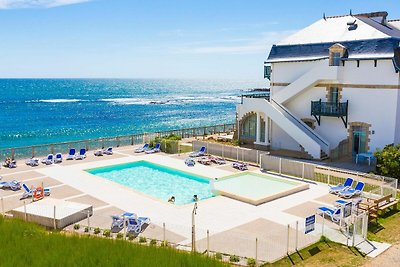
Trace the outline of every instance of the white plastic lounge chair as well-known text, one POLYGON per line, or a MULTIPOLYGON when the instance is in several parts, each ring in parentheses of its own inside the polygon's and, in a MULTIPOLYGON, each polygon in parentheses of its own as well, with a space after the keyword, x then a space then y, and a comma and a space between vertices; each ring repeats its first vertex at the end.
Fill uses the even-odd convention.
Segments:
POLYGON ((124 219, 128 220, 130 218, 137 218, 137 215, 134 213, 126 212, 123 214, 119 215, 115 215, 111 216, 112 220, 111 227, 111 229, 117 228, 122 229, 124 226, 124 219))
POLYGON ((13 191, 17 191, 17 190, 21 189, 21 184, 20 182, 16 180, 13 180, 8 182, 6 181, 0 182, 0 188, 5 189, 9 189, 13 191))
POLYGON ((200 151, 194 151, 189 154, 189 157, 195 157, 204 156, 206 151, 206 148, 207 147, 203 146, 198 150, 200 151))
POLYGON ((104 153, 102 154, 111 155, 113 154, 113 148, 112 147, 108 147, 108 148, 103 150, 102 152, 104 153))
POLYGON ((11 168, 15 168, 17 167, 16 160, 12 159, 14 160, 8 161, 6 160, 3 164, 4 167, 11 168))
POLYGON ((209 158, 211 161, 212 162, 217 164, 220 165, 226 164, 226 161, 222 158, 213 156, 209 156, 209 158))
POLYGON ((149 144, 147 143, 146 142, 143 146, 143 147, 136 148, 134 151, 136 153, 141 153, 147 151, 149 148, 149 144))
POLYGON ((195 165, 195 160, 191 158, 186 158, 185 160, 185 164, 190 167, 196 166, 195 165))
POLYGON ((200 164, 207 165, 211 165, 212 162, 211 161, 208 157, 202 157, 197 160, 200 164))
POLYGON ((76 152, 75 148, 71 148, 70 147, 69 152, 67 156, 66 160, 71 160, 75 159, 76 152))
POLYGON ((94 155, 97 156, 103 156, 104 151, 105 150, 99 149, 95 151, 94 150, 94 155))
MULTIPOLYGON (((22 189, 24 190, 23 194, 20 199, 21 199, 21 200, 26 198, 34 196, 33 195, 33 191, 34 193, 35 188, 29 188, 24 182, 22 185, 22 189)), ((49 188, 43 188, 45 196, 49 196, 50 194, 51 193, 49 188)))
POLYGON ((334 194, 338 194, 340 192, 348 189, 351 188, 351 187, 353 183, 353 179, 351 178, 347 178, 344 184, 339 184, 335 186, 331 187, 330 188, 329 192, 334 194))
POLYGON ((26 165, 27 165, 32 167, 40 165, 39 164, 39 159, 37 158, 32 158, 27 160, 26 159, 26 163, 25 161, 26 165))
POLYGON ((143 225, 148 224, 150 223, 150 219, 147 217, 139 217, 137 218, 128 218, 128 222, 127 231, 128 233, 132 232, 138 234, 142 232, 143 231, 142 229, 143 225))
POLYGON ((362 192, 364 188, 365 184, 363 182, 359 181, 358 182, 353 190, 353 188, 348 189, 344 191, 339 192, 339 196, 346 198, 350 198, 354 196, 361 195, 362 192))
POLYGON ((341 211, 341 207, 338 207, 333 209, 326 207, 319 207, 318 210, 320 213, 320 215, 324 214, 329 216, 333 222, 337 222, 336 223, 340 221, 341 211))
POLYGON ((159 143, 157 143, 156 146, 149 150, 146 150, 145 153, 148 154, 159 152, 161 151, 160 148, 161 148, 161 144, 159 143))
POLYGON ((79 154, 75 156, 77 157, 74 159, 78 160, 82 160, 86 158, 86 150, 85 148, 81 148, 79 154))
POLYGON ((47 157, 42 159, 41 161, 43 164, 50 165, 54 163, 54 155, 52 154, 48 154, 48 156, 47 157))
POLYGON ((54 163, 61 163, 63 159, 62 156, 62 154, 61 153, 57 153, 54 160, 54 163))
POLYGON ((233 164, 232 162, 232 167, 240 170, 243 171, 248 169, 247 166, 247 164, 246 163, 238 162, 234 162, 233 164))

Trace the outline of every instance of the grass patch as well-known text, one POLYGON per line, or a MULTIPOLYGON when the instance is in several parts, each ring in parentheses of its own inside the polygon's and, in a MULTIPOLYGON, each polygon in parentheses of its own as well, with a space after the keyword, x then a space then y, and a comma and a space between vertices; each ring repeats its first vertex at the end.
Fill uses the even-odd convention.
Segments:
POLYGON ((146 266, 227 266, 227 265, 202 255, 186 253, 169 248, 162 248, 154 246, 145 246, 122 240, 115 240, 96 237, 82 236, 75 234, 71 235, 67 235, 57 232, 48 232, 35 224, 29 223, 14 219, 13 220, 3 219, 0 215, 0 250, 4 252, 1 256, 0 266, 68 266, 146 266))
POLYGON ((283 267, 296 265, 297 266, 316 266, 320 267, 353 266, 360 266, 364 264, 367 260, 363 255, 353 248, 349 248, 341 244, 335 243, 328 240, 322 239, 321 241, 306 248, 300 251, 291 255, 280 260, 272 264, 266 264, 262 266, 276 266, 283 267))
POLYGON ((373 241, 384 242, 394 244, 400 242, 400 212, 397 210, 388 210, 384 215, 378 218, 378 223, 374 222, 370 222, 368 230, 368 239, 373 241))

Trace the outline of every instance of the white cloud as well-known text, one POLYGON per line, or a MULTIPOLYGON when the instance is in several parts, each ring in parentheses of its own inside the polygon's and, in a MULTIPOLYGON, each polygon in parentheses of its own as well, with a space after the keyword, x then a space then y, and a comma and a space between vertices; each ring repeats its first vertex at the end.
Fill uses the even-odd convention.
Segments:
POLYGON ((259 36, 252 38, 233 39, 211 44, 192 44, 180 47, 175 50, 176 53, 201 54, 253 54, 262 53, 266 52, 269 48, 271 46, 294 32, 295 31, 283 31, 279 32, 273 31, 260 33, 259 36))
POLYGON ((66 5, 76 4, 90 1, 92 0, 0 0, 0 9, 7 9, 28 8, 48 8, 66 5))

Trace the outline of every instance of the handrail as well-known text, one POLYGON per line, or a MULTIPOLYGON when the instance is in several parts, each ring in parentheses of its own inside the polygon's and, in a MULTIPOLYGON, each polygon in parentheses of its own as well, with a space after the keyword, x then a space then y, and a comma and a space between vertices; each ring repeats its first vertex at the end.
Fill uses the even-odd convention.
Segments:
MULTIPOLYGON (((18 147, 0 148, 0 153, 5 152, 19 150, 24 150, 35 148, 35 149, 39 148, 56 146, 72 144, 80 143, 84 143, 104 141, 108 141, 121 139, 128 138, 143 137, 149 135, 155 135, 164 136, 176 132, 178 132, 183 135, 188 132, 194 132, 198 130, 203 130, 204 132, 208 129, 214 130, 214 133, 220 133, 225 132, 231 128, 235 129, 236 125, 234 122, 229 124, 223 124, 213 125, 198 127, 186 128, 178 129, 166 130, 155 132, 146 132, 142 133, 119 136, 103 137, 90 139, 78 140, 74 140, 54 143, 42 144, 18 147), (223 127, 223 131, 215 131, 217 127, 223 127)), ((200 134, 195 133, 196 136, 200 136, 200 134)))
POLYGON ((318 136, 310 129, 302 123, 295 117, 286 110, 285 108, 275 101, 276 100, 270 99, 283 110, 295 120, 305 129, 309 132, 324 144, 328 147, 330 146, 323 140, 318 136))

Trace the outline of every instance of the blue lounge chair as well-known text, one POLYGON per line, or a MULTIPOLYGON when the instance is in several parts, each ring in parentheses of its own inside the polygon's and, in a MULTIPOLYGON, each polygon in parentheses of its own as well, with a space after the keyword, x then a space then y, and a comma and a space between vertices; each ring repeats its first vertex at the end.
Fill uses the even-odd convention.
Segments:
POLYGON ((353 179, 351 178, 347 178, 344 184, 339 184, 335 186, 331 187, 330 188, 329 192, 334 194, 338 194, 340 192, 348 189, 351 188, 351 187, 353 183, 353 179))
POLYGON ((66 160, 71 160, 75 159, 76 152, 75 148, 71 148, 70 147, 69 152, 67 156, 66 160))
POLYGON ((108 147, 108 148, 103 150, 103 154, 110 155, 114 154, 113 153, 113 148, 112 147, 108 147))
POLYGON ((150 219, 147 217, 140 217, 136 218, 128 218, 128 222, 127 231, 128 233, 132 232, 138 234, 142 232, 143 231, 142 227, 144 226, 142 225, 148 224, 150 223, 150 219))
MULTIPOLYGON (((35 189, 34 188, 30 188, 24 183, 23 182, 22 187, 24 191, 23 194, 20 199, 21 199, 21 200, 26 198, 34 196, 33 195, 33 193, 35 189)), ((43 188, 45 196, 49 196, 50 194, 51 193, 49 188, 43 188)))
POLYGON ((149 145, 150 144, 146 143, 142 146, 144 147, 137 148, 133 151, 136 153, 141 153, 147 151, 149 149, 149 145))
POLYGON ((52 154, 47 154, 49 155, 45 158, 43 158, 41 162, 44 164, 49 165, 53 164, 54 162, 54 155, 52 154))
POLYGON ((148 154, 159 152, 161 151, 160 148, 161 148, 161 144, 159 143, 157 143, 156 146, 149 150, 146 150, 145 153, 148 154))
POLYGON ((354 196, 361 195, 362 192, 364 188, 365 184, 362 182, 360 181, 359 180, 354 189, 352 188, 339 192, 339 196, 346 198, 350 198, 354 196))
POLYGON ((320 215, 325 214, 329 216, 333 222, 337 222, 336 223, 340 221, 341 211, 341 207, 337 207, 333 209, 326 207, 319 207, 318 210, 320 213, 320 215))
POLYGON ((61 153, 57 153, 54 160, 54 163, 61 163, 63 159, 62 156, 62 154, 61 153))
POLYGON ((9 189, 15 191, 19 190, 20 188, 21 190, 21 184, 20 182, 16 180, 13 180, 8 182, 6 181, 0 182, 0 188, 5 189, 9 189))
POLYGON ((85 148, 81 148, 79 154, 75 156, 77 157, 75 159, 77 160, 81 160, 86 158, 86 150, 85 148))
POLYGON ((137 216, 135 213, 125 212, 124 214, 118 215, 114 215, 110 217, 112 218, 111 229, 112 229, 116 228, 121 229, 124 227, 124 219, 128 220, 130 218, 137 218, 137 216))
POLYGON ((189 157, 197 157, 204 156, 206 151, 206 147, 204 146, 203 146, 198 150, 200 151, 194 151, 189 154, 189 157))

